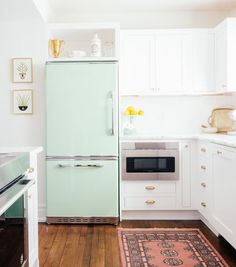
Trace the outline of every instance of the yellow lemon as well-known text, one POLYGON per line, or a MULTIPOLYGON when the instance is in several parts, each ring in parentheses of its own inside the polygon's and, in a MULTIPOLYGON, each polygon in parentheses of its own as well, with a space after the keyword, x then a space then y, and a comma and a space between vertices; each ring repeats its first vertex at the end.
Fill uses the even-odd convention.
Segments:
POLYGON ((139 110, 138 113, 138 115, 141 115, 139 116, 144 115, 144 111, 143 110, 139 110))
POLYGON ((137 111, 133 110, 134 111, 130 111, 130 115, 137 115, 137 111))
POLYGON ((126 110, 124 113, 125 117, 126 116, 130 115, 130 112, 126 110))
POLYGON ((129 108, 128 106, 126 110, 130 112, 133 111, 135 111, 135 108, 133 106, 129 106, 129 108))

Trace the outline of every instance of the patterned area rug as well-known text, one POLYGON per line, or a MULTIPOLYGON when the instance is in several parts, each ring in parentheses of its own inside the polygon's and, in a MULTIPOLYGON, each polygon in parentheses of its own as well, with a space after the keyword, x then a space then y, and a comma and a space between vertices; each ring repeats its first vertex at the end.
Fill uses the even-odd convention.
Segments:
POLYGON ((148 229, 118 229, 119 241, 122 264, 123 267, 164 267, 173 266, 196 267, 229 267, 229 266, 198 229, 157 229, 150 228, 148 229))

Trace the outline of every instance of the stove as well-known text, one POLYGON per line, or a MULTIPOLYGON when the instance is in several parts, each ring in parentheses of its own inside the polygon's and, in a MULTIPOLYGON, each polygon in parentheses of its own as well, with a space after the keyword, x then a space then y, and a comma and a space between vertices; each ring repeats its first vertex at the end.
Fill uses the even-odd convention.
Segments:
POLYGON ((19 153, 15 152, 17 153, 0 153, 0 194, 4 192, 6 190, 13 184, 22 178, 23 174, 26 172, 29 167, 29 153, 19 153))
POLYGON ((29 153, 0 153, 0 242, 0 267, 29 267, 28 256, 28 215, 26 199, 27 199, 25 194, 30 186, 34 183, 32 180, 27 179, 29 165, 30 163, 29 153))

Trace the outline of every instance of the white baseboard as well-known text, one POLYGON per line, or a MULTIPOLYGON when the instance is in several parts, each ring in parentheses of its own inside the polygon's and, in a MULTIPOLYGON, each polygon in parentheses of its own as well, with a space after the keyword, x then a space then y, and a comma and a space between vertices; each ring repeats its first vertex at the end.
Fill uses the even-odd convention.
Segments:
POLYGON ((204 216, 200 215, 201 216, 201 220, 213 233, 217 236, 219 236, 219 232, 217 231, 216 230, 209 222, 204 216))
POLYGON ((198 220, 202 219, 198 211, 188 210, 190 211, 184 211, 178 210, 180 211, 171 210, 173 211, 122 211, 121 217, 120 220, 198 220))
POLYGON ((43 205, 39 205, 38 208, 38 221, 41 222, 46 222, 46 206, 43 205))

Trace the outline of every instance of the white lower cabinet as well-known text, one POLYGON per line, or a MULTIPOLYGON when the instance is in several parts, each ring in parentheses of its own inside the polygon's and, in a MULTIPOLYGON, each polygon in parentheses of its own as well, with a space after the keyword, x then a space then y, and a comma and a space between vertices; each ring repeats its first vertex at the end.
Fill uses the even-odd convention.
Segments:
POLYGON ((180 177, 181 191, 181 197, 182 201, 180 201, 179 206, 180 206, 185 209, 191 209, 192 207, 192 194, 191 190, 192 184, 191 185, 192 161, 191 163, 192 155, 192 148, 191 150, 192 143, 188 142, 184 142, 180 144, 180 177))
POLYGON ((236 248, 236 215, 235 211, 236 199, 236 192, 235 194, 236 186, 236 149, 232 149, 222 146, 218 145, 214 145, 212 152, 212 224, 219 233, 230 243, 236 248))
POLYGON ((191 190, 192 186, 191 182, 192 170, 192 142, 185 141, 187 142, 179 142, 179 158, 180 165, 175 167, 179 170, 179 180, 160 180, 156 181, 150 180, 134 181, 126 181, 122 180, 121 187, 121 211, 172 211, 170 210, 181 211, 192 210, 192 197, 191 190))
POLYGON ((123 210, 169 210, 176 209, 177 204, 176 203, 176 182, 170 181, 127 181, 123 183, 123 210))
POLYGON ((207 142, 200 142, 198 146, 198 165, 197 178, 196 180, 197 184, 195 193, 196 197, 196 205, 199 212, 208 222, 210 226, 227 240, 230 244, 236 248, 236 216, 234 211, 234 207, 236 203, 236 196, 235 192, 236 184, 236 149, 207 142))
POLYGON ((130 197, 125 197, 124 202, 124 209, 127 210, 125 209, 131 210, 129 209, 136 210, 171 210, 176 209, 176 197, 161 197, 151 196, 153 197, 147 196, 142 196, 136 197, 128 196, 130 197))
POLYGON ((211 203, 210 199, 211 179, 211 154, 209 144, 206 142, 200 142, 198 146, 198 151, 197 172, 197 181, 196 190, 197 188, 196 195, 196 206, 201 214, 202 215, 209 221, 211 217, 211 203))
POLYGON ((37 188, 36 184, 35 184, 31 186, 27 192, 26 196, 28 215, 28 247, 29 267, 38 267, 38 224, 37 203, 37 188))

